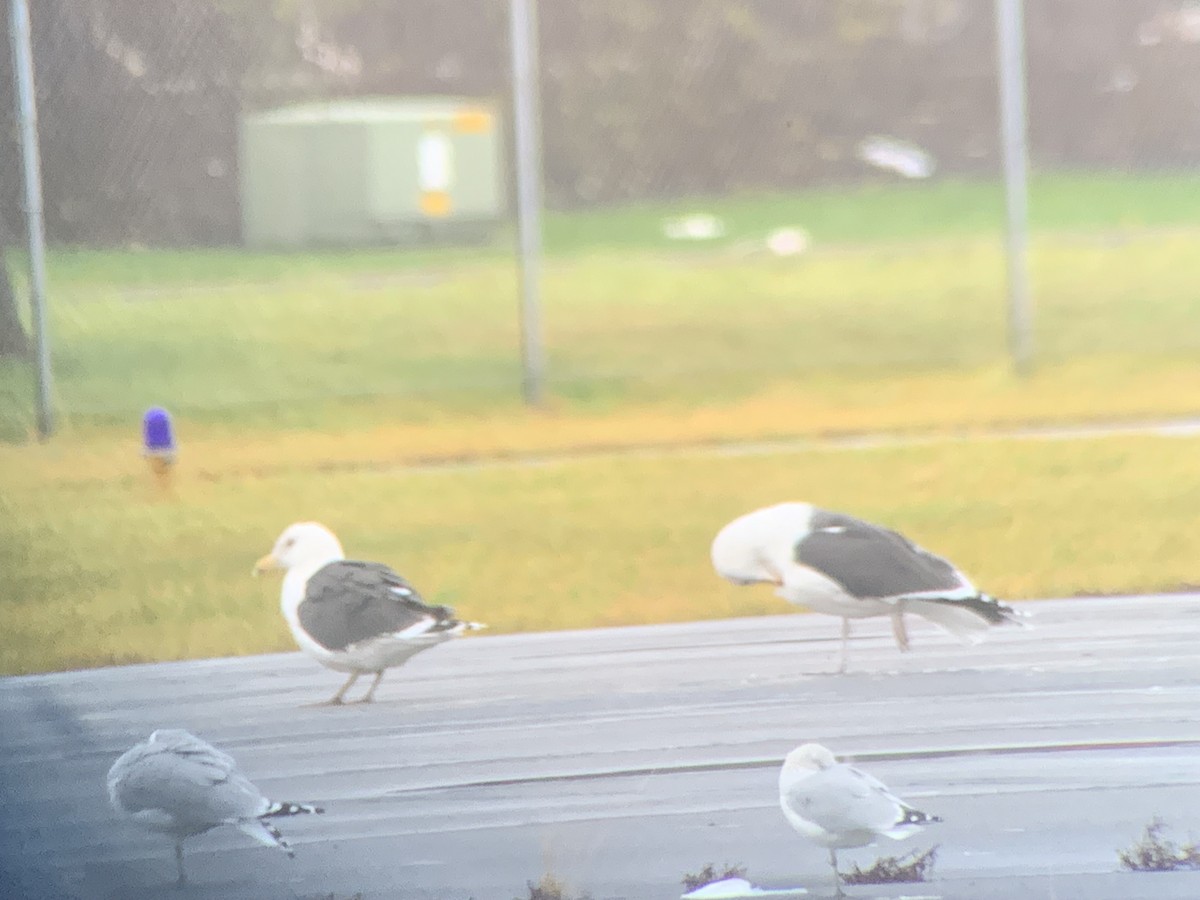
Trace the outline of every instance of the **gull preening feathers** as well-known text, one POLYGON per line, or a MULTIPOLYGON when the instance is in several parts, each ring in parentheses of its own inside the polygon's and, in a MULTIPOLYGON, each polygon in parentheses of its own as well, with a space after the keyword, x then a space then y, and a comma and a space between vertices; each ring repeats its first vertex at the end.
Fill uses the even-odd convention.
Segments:
POLYGON ((808 503, 782 503, 743 515, 721 528, 711 547, 711 560, 718 574, 735 584, 770 583, 785 601, 843 619, 840 671, 845 671, 850 619, 890 616, 896 641, 902 652, 910 647, 904 613, 918 614, 966 642, 976 643, 991 626, 1018 622, 1018 614, 1010 607, 979 591, 962 572, 944 559, 920 547, 901 534, 845 514, 820 509, 808 503))
POLYGON ((290 524, 278 538, 271 553, 260 559, 253 570, 257 573, 271 569, 285 569, 281 593, 281 611, 300 649, 328 668, 350 674, 348 679, 327 703, 341 704, 347 691, 363 673, 375 674, 373 684, 359 702, 371 702, 386 669, 404 664, 412 656, 467 631, 487 627, 483 624, 458 620, 450 607, 426 604, 412 585, 385 564, 346 560, 340 541, 329 529, 314 521, 290 524))
POLYGON ((179 885, 186 883, 182 844, 185 839, 223 825, 232 825, 262 844, 280 848, 290 857, 295 855, 278 831, 267 819, 304 813, 320 813, 324 810, 310 805, 270 800, 240 772, 232 757, 182 729, 160 729, 122 755, 108 771, 107 784, 110 801, 116 811, 146 829, 164 834, 174 839, 179 885))
POLYGON ((867 846, 883 836, 896 840, 902 840, 916 834, 927 824, 943 820, 915 809, 897 797, 877 779, 848 764, 838 762, 831 752, 820 744, 806 743, 787 754, 779 775, 779 799, 784 816, 795 830, 818 845, 828 848, 838 896, 842 896, 841 883, 836 854, 837 849, 867 846))

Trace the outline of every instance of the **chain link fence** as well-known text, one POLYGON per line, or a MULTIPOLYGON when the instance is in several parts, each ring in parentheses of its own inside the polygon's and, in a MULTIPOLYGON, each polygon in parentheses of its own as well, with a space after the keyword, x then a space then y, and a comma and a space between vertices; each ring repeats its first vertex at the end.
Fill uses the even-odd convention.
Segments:
MULTIPOLYGON (((963 367, 1003 361, 1005 340, 995 11, 986 0, 579 0, 539 4, 541 127, 549 257, 543 288, 550 388, 564 397, 658 396, 707 382, 717 392, 856 367, 963 367)), ((199 410, 352 396, 519 397, 517 287, 505 231, 489 246, 456 250, 379 246, 284 252, 243 248, 238 138, 243 114, 301 102, 370 97, 455 96, 486 102, 511 134, 508 5, 504 0, 256 0, 38 0, 31 11, 47 225, 51 247, 51 312, 58 404, 67 414, 122 415, 156 401, 199 410)), ((1027 5, 1026 46, 1035 233, 1050 235, 1033 258, 1040 360, 1109 349, 1188 353, 1200 348, 1185 285, 1161 275, 1198 248, 1178 235, 1200 220, 1200 4, 1189 0, 1051 0, 1027 5), (1148 278, 1169 297, 1154 325, 1126 327, 1148 278), (1130 239, 1105 257, 1093 251, 1116 234, 1130 239), (1141 246, 1150 233, 1165 235, 1158 251, 1141 246), (1098 284, 1111 302, 1088 304, 1098 284)), ((20 283, 21 188, 11 78, 0 85, 0 211, 12 277, 20 283)))

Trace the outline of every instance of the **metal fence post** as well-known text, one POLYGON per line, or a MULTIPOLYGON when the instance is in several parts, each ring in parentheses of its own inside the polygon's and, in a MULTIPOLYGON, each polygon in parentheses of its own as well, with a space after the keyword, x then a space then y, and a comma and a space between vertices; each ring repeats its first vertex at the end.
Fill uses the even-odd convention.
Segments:
POLYGON ((1032 316, 1028 256, 1028 159, 1023 11, 1023 0, 995 0, 998 48, 998 78, 1000 87, 1001 131, 1007 217, 1007 271, 1009 314, 1009 341, 1014 367, 1018 374, 1025 375, 1031 371, 1033 362, 1032 316))
POLYGON ((45 304, 45 245, 42 194, 34 82, 31 23, 27 0, 10 0, 10 31, 18 124, 20 133, 29 260, 30 298, 35 344, 37 393, 37 420, 39 437, 46 438, 53 432, 52 383, 45 304))
POLYGON ((520 284, 520 326, 523 375, 523 394, 527 405, 540 405, 543 399, 544 363, 540 321, 539 292, 541 245, 541 177, 539 132, 536 0, 511 0, 510 10, 513 96, 514 100, 514 141, 520 284))

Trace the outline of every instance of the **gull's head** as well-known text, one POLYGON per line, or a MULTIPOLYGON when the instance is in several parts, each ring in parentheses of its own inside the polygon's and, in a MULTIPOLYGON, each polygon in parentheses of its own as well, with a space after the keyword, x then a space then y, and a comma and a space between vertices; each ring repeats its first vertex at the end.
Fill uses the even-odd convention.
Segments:
POLYGON ((838 764, 833 753, 823 746, 815 743, 806 743, 791 751, 787 756, 783 764, 783 771, 801 773, 812 772, 830 768, 838 764))
POLYGON ((318 566, 345 558, 342 546, 332 531, 317 522, 299 522, 288 526, 278 538, 271 552, 257 561, 254 567, 254 574, 274 569, 288 570, 300 566, 318 566))
POLYGON ((739 586, 765 582, 779 585, 782 579, 778 571, 766 559, 773 534, 756 512, 734 519, 721 529, 713 540, 710 551, 712 564, 718 575, 739 586))
POLYGON ((779 586, 783 585, 785 568, 794 560, 793 555, 796 544, 808 531, 814 511, 811 503, 785 502, 750 512, 731 521, 716 535, 711 548, 712 563, 718 574, 737 585, 765 582, 779 586))

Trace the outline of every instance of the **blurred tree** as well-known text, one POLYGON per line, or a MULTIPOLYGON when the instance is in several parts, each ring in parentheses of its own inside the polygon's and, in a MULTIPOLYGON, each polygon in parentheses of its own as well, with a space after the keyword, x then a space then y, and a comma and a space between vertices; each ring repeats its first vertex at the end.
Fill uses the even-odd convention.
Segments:
POLYGON ((14 357, 27 358, 29 353, 29 342, 18 312, 16 300, 7 271, 7 263, 0 254, 0 357, 14 357))
POLYGON ((30 347, 28 337, 18 311, 17 301, 8 272, 6 251, 11 235, 4 217, 0 215, 0 358, 28 358, 30 347))
MULTIPOLYGON (((539 4, 544 173, 548 202, 558 207, 750 190, 779 190, 876 176, 856 156, 857 143, 873 133, 918 143, 937 158, 940 173, 996 175, 998 168, 993 6, 964 0, 547 0, 539 4)), ((56 242, 188 244, 235 242, 238 236, 237 131, 241 110, 338 96, 436 94, 492 98, 502 110, 509 104, 508 0, 39 0, 32 8, 49 237, 56 242)), ((1030 134, 1035 161, 1063 166, 1145 166, 1190 163, 1200 151, 1200 63, 1183 0, 1058 0, 1028 6, 1030 134)), ((13 154, 11 84, 0 78, 0 156, 13 154)), ((19 197, 19 167, 1 166, 0 205, 16 208, 19 197)), ((0 56, 8 72, 6 41, 0 56)))
POLYGON ((7 264, 2 252, 0 252, 0 357, 14 357, 27 358, 29 354, 29 341, 18 312, 15 295, 8 275, 7 264))
MULTIPOLYGON (((31 6, 36 93, 47 231, 51 241, 97 244, 130 243, 210 243, 229 240, 236 233, 237 215, 235 158, 240 82, 247 51, 229 30, 227 19, 207 0, 40 0, 31 6)), ((13 148, 13 98, 11 78, 0 79, 0 133, 5 159, 13 148)), ((0 200, 8 209, 18 210, 20 167, 0 166, 0 200)), ((10 70, 6 40, 0 54, 6 73, 10 70)))

